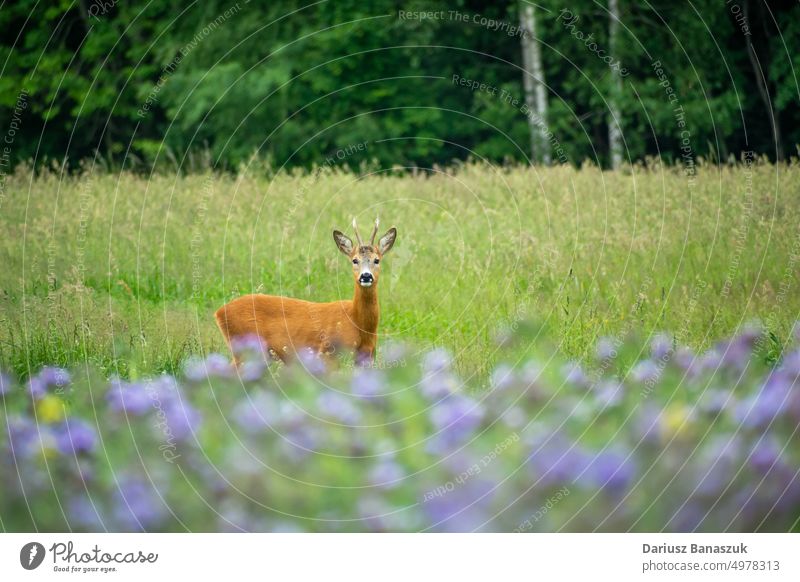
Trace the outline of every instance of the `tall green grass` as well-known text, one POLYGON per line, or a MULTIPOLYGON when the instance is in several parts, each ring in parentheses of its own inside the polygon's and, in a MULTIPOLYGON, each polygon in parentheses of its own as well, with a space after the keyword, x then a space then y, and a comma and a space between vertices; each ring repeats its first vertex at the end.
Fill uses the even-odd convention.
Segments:
POLYGON ((799 313, 797 255, 800 251, 800 169, 795 162, 777 167, 761 161, 749 166, 699 166, 695 176, 653 162, 618 173, 591 167, 501 168, 472 164, 415 176, 399 170, 352 173, 334 168, 308 173, 241 172, 239 176, 208 174, 148 177, 87 171, 75 176, 21 167, 6 180, 6 196, 0 203, 0 364, 24 376, 46 363, 75 366, 87 362, 123 376, 177 368, 187 355, 225 349, 211 316, 218 306, 241 293, 262 292, 325 302, 352 296, 351 269, 332 241, 332 228, 348 231, 354 214, 365 232, 378 213, 383 227, 398 226, 398 242, 384 263, 380 287, 383 336, 451 349, 460 372, 485 376, 498 358, 497 332, 529 314, 547 325, 569 357, 583 357, 599 336, 669 329, 680 342, 700 349, 756 317, 763 321, 777 350, 799 313))

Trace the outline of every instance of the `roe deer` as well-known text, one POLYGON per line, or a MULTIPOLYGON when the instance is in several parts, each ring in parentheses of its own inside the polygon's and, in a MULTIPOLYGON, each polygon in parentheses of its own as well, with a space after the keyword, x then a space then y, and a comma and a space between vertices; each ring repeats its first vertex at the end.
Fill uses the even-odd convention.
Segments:
POLYGON ((358 245, 338 230, 333 230, 333 238, 339 250, 351 260, 355 287, 353 299, 323 303, 318 303, 292 298, 259 294, 246 295, 233 300, 216 311, 215 318, 229 346, 232 339, 239 336, 255 334, 265 341, 271 354, 285 361, 302 349, 310 349, 321 355, 332 355, 337 349, 354 350, 356 362, 373 361, 377 341, 377 331, 379 319, 378 286, 381 259, 392 248, 398 231, 392 227, 374 244, 380 221, 376 219, 370 243, 365 245, 359 235, 355 218, 352 222, 358 245))

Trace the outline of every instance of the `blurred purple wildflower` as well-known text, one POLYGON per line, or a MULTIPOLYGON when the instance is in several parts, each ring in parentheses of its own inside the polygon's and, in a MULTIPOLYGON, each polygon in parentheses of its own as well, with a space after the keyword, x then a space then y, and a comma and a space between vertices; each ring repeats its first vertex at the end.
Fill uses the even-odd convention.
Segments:
POLYGON ((385 391, 386 379, 384 374, 379 370, 368 368, 362 368, 354 371, 351 381, 351 393, 355 396, 362 398, 374 398, 382 395, 385 391))
POLYGON ((402 364, 408 352, 408 348, 402 343, 395 341, 391 341, 384 345, 381 351, 384 362, 389 366, 396 366, 402 364))
POLYGON ((12 382, 10 376, 0 371, 0 398, 11 391, 12 382))
POLYGON ((429 495, 430 499, 423 500, 422 506, 433 528, 437 531, 448 532, 471 532, 480 531, 485 528, 484 524, 491 520, 492 515, 489 509, 493 496, 494 485, 489 480, 476 478, 467 481, 440 495, 429 495))
POLYGON ((57 447, 61 454, 71 456, 91 453, 95 450, 98 438, 96 430, 88 423, 78 418, 69 418, 54 429, 57 447))
POLYGON ((598 453, 588 461, 588 466, 584 478, 594 487, 601 489, 606 492, 618 495, 625 493, 630 485, 634 480, 636 473, 636 467, 632 456, 623 451, 607 450, 598 453))
POLYGON ((317 404, 322 414, 344 424, 350 425, 357 424, 361 419, 361 411, 356 407, 351 399, 330 389, 328 389, 319 396, 317 400, 317 404))
POLYGON ((598 360, 605 361, 614 359, 617 355, 617 351, 615 341, 609 337, 604 337, 599 339, 596 345, 596 356, 598 360))
POLYGON ((455 392, 459 386, 459 380, 455 375, 446 370, 441 370, 436 372, 432 372, 424 374, 420 381, 420 390, 424 397, 431 401, 437 401, 455 392))
POLYGON ((402 484, 402 480, 406 477, 406 472, 397 462, 391 459, 385 459, 380 461, 371 468, 368 474, 368 480, 371 485, 385 489, 392 489, 396 488, 402 484))
POLYGON ((234 369, 229 360, 224 355, 213 353, 208 355, 205 359, 196 358, 190 358, 185 364, 184 369, 184 373, 187 379, 191 381, 197 382, 213 378, 230 378, 234 376, 234 369))
POLYGON ((772 370, 769 375, 761 390, 738 403, 734 413, 735 420, 745 427, 753 429, 760 429, 771 425, 775 419, 787 409, 791 401, 792 385, 780 370, 772 370))
POLYGON ((475 432, 480 425, 484 416, 484 410, 480 403, 466 396, 458 394, 451 394, 434 405, 430 413, 430 419, 437 433, 433 438, 431 444, 433 451, 438 453, 463 443, 475 432))
POLYGON ((267 364, 265 360, 253 359, 249 359, 244 361, 238 366, 237 371, 240 379, 246 382, 254 382, 262 378, 267 368, 267 364))
POLYGON ((800 321, 796 321, 793 326, 792 329, 792 335, 795 342, 800 342, 800 321))
POLYGON ((431 374, 444 371, 450 369, 452 362, 452 358, 449 352, 441 347, 428 352, 424 357, 422 363, 423 371, 427 374, 431 374))
POLYGON ((750 454, 749 461, 750 465, 761 475, 765 475, 781 466, 781 458, 782 448, 779 442, 772 438, 763 437, 754 445, 750 454))
POLYGON ((556 434, 545 438, 533 446, 532 451, 527 460, 528 465, 541 486, 546 487, 564 484, 578 478, 586 468, 590 459, 586 452, 577 444, 571 443, 562 435, 556 434))
POLYGON ((40 399, 53 389, 62 389, 70 383, 71 377, 68 371, 62 368, 49 366, 41 369, 39 374, 30 379, 28 385, 28 390, 31 396, 35 399, 40 399))
POLYGON ((244 360, 256 358, 257 359, 265 359, 268 354, 268 348, 266 343, 258 334, 248 334, 232 338, 230 344, 232 354, 244 360))
POLYGON ((114 493, 114 504, 113 515, 118 526, 121 531, 146 531, 154 529, 161 525, 167 514, 166 508, 153 485, 141 479, 134 477, 124 477, 120 480, 119 487, 114 493))
POLYGON ((145 414, 152 409, 153 403, 151 398, 142 384, 125 382, 119 379, 111 379, 106 397, 106 399, 112 412, 131 414, 137 416, 145 414))
POLYGON ((174 401, 168 403, 163 409, 168 427, 171 434, 177 441, 183 441, 187 439, 197 432, 202 422, 202 416, 198 410, 192 405, 187 402, 182 402, 174 401))
POLYGON ((658 366, 654 361, 648 359, 640 362, 631 370, 630 375, 633 380, 638 383, 654 383, 658 381, 661 371, 658 366))
POLYGON ((309 349, 303 349, 298 352, 298 359, 301 366, 310 374, 314 376, 321 376, 325 374, 327 368, 325 362, 320 355, 309 349))
POLYGON ((614 407, 622 403, 624 395, 624 386, 619 382, 615 380, 603 380, 596 386, 595 396, 598 403, 603 409, 614 407))
POLYGON ((95 532, 105 530, 103 521, 98 510, 99 503, 92 500, 84 491, 76 496, 72 497, 67 500, 67 515, 69 523, 72 529, 77 529, 95 532))
POLYGON ((497 391, 504 391, 514 385, 515 377, 513 367, 508 364, 504 363, 496 367, 491 374, 490 383, 491 389, 497 391))
POLYGON ((21 416, 13 416, 8 419, 7 427, 8 435, 8 444, 15 457, 28 458, 41 451, 41 442, 39 436, 39 430, 49 430, 46 425, 37 425, 34 421, 27 417, 21 416))
POLYGON ((673 346, 673 340, 671 335, 662 332, 655 335, 650 344, 651 353, 651 357, 656 360, 667 358, 672 350, 673 346))
POLYGON ((263 391, 258 391, 239 401, 235 406, 233 410, 233 417, 235 421, 242 429, 251 434, 262 433, 277 422, 279 406, 277 398, 270 393, 263 391))
POLYGON ((677 349, 673 358, 678 367, 687 372, 691 375, 693 372, 693 366, 696 360, 696 357, 693 351, 689 348, 685 346, 682 346, 677 349))
POLYGON ((565 364, 561 369, 565 382, 577 387, 584 388, 589 385, 589 379, 578 362, 572 361, 565 364))

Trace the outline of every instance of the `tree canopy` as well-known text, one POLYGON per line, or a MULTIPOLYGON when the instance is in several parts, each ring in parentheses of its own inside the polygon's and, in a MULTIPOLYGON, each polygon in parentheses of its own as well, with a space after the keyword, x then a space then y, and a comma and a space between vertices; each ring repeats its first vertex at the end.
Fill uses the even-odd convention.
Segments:
MULTIPOLYGON (((523 81, 519 3, 459 0, 449 3, 338 0, 261 2, 241 0, 118 2, 114 0, 63 0, 47 3, 19 0, 0 9, 1 42, 0 107, 6 126, 25 105, 15 126, 11 164, 30 158, 64 160, 72 166, 89 157, 131 169, 204 159, 221 168, 235 168, 255 155, 276 167, 315 166, 353 144, 369 143, 366 153, 340 155, 343 163, 356 165, 372 159, 385 166, 431 166, 470 158, 527 162, 531 151, 523 81)), ((553 162, 609 164, 608 111, 612 93, 619 110, 625 160, 659 156, 679 163, 684 153, 721 161, 751 150, 774 159, 796 154, 800 136, 797 69, 800 64, 800 5, 790 0, 765 3, 759 0, 619 1, 620 25, 611 51, 607 2, 576 0, 568 5, 542 0, 537 3, 537 33, 549 104, 547 128, 562 155, 553 154, 553 162)))

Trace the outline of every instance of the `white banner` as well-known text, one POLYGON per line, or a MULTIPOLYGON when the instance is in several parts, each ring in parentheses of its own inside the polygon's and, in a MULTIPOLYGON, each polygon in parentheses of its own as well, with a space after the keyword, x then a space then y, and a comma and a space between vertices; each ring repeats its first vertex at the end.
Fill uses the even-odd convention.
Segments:
POLYGON ((203 579, 248 580, 258 575, 259 579, 290 580, 360 581, 477 580, 481 581, 585 579, 642 580, 800 580, 800 537, 793 534, 1 534, 0 539, 0 581, 60 579, 121 581, 164 580, 169 576, 195 575, 203 579))

